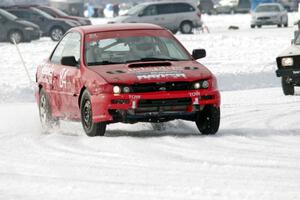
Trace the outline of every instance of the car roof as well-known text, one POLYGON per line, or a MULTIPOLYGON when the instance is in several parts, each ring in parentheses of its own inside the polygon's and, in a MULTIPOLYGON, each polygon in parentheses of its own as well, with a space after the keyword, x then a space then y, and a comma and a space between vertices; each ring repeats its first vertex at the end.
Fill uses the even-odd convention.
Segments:
POLYGON ((279 6, 282 4, 276 3, 261 3, 257 6, 279 6))
POLYGON ((84 33, 85 34, 100 32, 118 31, 129 30, 163 30, 165 29, 157 25, 152 24, 140 23, 121 23, 119 24, 110 24, 98 25, 84 26, 72 28, 71 30, 76 30, 84 33))
POLYGON ((188 1, 154 1, 141 3, 138 5, 144 5, 159 4, 167 4, 165 3, 169 4, 169 3, 173 4, 178 3, 187 3, 193 5, 195 4, 191 1, 187 0, 188 1))

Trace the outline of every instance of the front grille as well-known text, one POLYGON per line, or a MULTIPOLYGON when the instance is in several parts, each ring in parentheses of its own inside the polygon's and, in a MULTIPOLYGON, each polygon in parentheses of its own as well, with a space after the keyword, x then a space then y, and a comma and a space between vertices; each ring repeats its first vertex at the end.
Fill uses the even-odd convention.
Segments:
POLYGON ((140 108, 149 107, 153 107, 170 106, 179 106, 190 105, 192 102, 191 98, 183 98, 179 99, 168 99, 150 100, 140 100, 138 104, 139 109, 140 108))
POLYGON ((188 90, 192 89, 192 83, 186 82, 168 82, 164 83, 155 83, 145 84, 133 85, 132 88, 132 92, 137 93, 147 92, 166 91, 177 91, 188 90))
POLYGON ((268 20, 272 18, 268 17, 259 17, 256 19, 261 20, 268 20))

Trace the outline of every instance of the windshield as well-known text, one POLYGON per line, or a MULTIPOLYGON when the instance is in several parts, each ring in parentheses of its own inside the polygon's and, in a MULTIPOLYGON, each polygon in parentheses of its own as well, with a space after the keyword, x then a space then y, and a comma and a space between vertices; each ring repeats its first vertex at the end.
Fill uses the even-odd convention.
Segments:
POLYGON ((54 19, 52 16, 41 10, 36 8, 31 8, 41 15, 46 18, 50 19, 54 19))
POLYGON ((125 14, 128 15, 137 15, 141 12, 140 11, 144 9, 145 5, 137 5, 133 7, 125 14))
POLYGON ((261 6, 257 7, 256 12, 278 12, 280 11, 278 6, 274 5, 263 5, 265 6, 261 6))
POLYGON ((15 20, 18 18, 16 16, 6 11, 2 10, 0 10, 0 14, 9 20, 15 20))
MULTIPOLYGON (((61 16, 68 16, 66 13, 56 8, 52 7, 50 8, 61 16)), ((49 13, 48 12, 48 14, 49 14, 49 13)))
POLYGON ((85 61, 86 65, 91 66, 95 65, 116 64, 122 64, 135 62, 148 61, 177 61, 190 60, 190 56, 182 47, 177 41, 171 38, 164 37, 150 36, 137 36, 135 37, 112 38, 88 42, 86 42, 85 49, 85 61))

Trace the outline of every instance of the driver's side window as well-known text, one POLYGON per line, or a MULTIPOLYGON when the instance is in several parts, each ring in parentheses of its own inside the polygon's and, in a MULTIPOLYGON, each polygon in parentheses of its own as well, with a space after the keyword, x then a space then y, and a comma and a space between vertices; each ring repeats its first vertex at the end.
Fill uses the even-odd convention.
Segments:
POLYGON ((81 41, 80 43, 81 38, 80 34, 75 32, 71 32, 73 33, 68 33, 60 42, 54 51, 50 59, 51 63, 57 64, 61 64, 61 61, 63 57, 68 57, 73 56, 78 63, 79 63, 80 57, 80 49, 81 41))
POLYGON ((153 5, 149 6, 144 9, 143 16, 150 16, 157 15, 157 6, 156 5, 153 5))

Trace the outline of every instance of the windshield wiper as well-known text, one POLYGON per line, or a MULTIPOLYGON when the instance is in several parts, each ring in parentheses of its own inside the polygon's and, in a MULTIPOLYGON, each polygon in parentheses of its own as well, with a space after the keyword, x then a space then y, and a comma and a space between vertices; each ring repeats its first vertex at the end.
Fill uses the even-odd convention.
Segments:
POLYGON ((160 58, 151 57, 147 58, 143 58, 136 60, 129 60, 125 63, 141 62, 150 61, 185 61, 183 60, 182 60, 174 58, 160 58))
POLYGON ((92 62, 88 63, 88 66, 103 65, 119 64, 123 64, 119 62, 104 61, 100 61, 102 62, 92 62))

